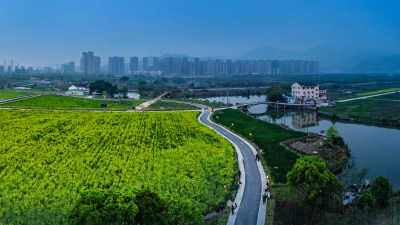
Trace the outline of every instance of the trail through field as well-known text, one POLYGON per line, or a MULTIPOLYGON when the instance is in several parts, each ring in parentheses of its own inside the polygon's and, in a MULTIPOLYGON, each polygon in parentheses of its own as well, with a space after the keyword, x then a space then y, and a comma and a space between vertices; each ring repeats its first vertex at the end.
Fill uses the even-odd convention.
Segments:
POLYGON ((248 225, 255 224, 264 224, 265 220, 266 204, 263 204, 261 198, 266 180, 264 171, 260 163, 255 160, 255 149, 243 139, 221 126, 210 121, 210 110, 206 110, 200 115, 199 121, 210 127, 229 140, 239 149, 242 157, 239 156, 239 167, 244 169, 241 180, 243 184, 239 188, 239 190, 235 200, 238 206, 233 215, 231 213, 227 224, 243 225, 244 224, 248 225))
POLYGON ((390 92, 378 94, 366 96, 354 98, 341 100, 335 101, 338 102, 345 102, 357 100, 361 99, 365 99, 373 97, 385 95, 392 94, 399 92, 400 91, 392 91, 394 92, 390 92))
POLYGON ((136 105, 136 110, 137 110, 141 111, 146 109, 147 108, 151 105, 153 104, 169 93, 170 92, 164 92, 164 93, 160 95, 156 98, 152 100, 150 100, 141 104, 137 106, 136 105))

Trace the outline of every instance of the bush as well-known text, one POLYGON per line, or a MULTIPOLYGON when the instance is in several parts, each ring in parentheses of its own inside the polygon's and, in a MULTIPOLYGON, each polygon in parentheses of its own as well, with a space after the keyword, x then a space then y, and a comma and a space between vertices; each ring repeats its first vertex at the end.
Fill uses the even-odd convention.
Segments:
POLYGON ((383 208, 383 207, 387 207, 389 204, 389 200, 391 196, 393 193, 392 185, 390 184, 389 179, 383 176, 378 176, 373 182, 371 190, 375 198, 375 199, 377 206, 383 208))
POLYGON ((372 210, 375 203, 375 199, 370 190, 365 190, 361 195, 357 203, 357 206, 361 209, 367 210, 368 211, 372 210))
POLYGON ((74 206, 70 214, 69 219, 69 224, 131 224, 135 222, 135 217, 139 210, 137 205, 135 203, 136 196, 132 191, 108 189, 105 190, 96 188, 82 192, 74 206))
POLYGON ((182 200, 178 195, 161 198, 158 194, 147 189, 141 190, 137 189, 133 190, 97 189, 97 188, 82 192, 78 200, 75 204, 69 216, 69 224, 139 224, 143 225, 150 224, 204 224, 203 218, 199 210, 188 200, 182 200))

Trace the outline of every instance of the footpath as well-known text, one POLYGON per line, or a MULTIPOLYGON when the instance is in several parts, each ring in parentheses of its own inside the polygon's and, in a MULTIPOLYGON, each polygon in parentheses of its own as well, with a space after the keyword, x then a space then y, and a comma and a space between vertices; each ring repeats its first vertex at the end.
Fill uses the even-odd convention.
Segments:
POLYGON ((210 119, 211 114, 210 110, 203 110, 203 111, 199 118, 200 122, 210 127, 233 144, 238 154, 239 168, 241 172, 240 180, 242 183, 239 188, 238 192, 235 199, 235 202, 238 206, 234 214, 230 214, 227 225, 263 225, 265 222, 266 204, 263 204, 262 199, 263 190, 266 188, 266 176, 260 161, 255 160, 256 151, 254 147, 242 138, 223 127, 217 124, 213 123, 210 119))

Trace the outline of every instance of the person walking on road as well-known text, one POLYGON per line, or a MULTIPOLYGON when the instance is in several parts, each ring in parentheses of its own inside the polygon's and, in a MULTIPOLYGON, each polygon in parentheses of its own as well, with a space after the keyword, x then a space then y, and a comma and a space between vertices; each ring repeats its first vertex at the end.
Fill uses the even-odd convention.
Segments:
POLYGON ((233 203, 231 206, 232 215, 234 215, 234 208, 235 210, 233 203))
POLYGON ((262 195, 263 200, 263 204, 265 204, 266 203, 267 195, 265 192, 263 196, 262 195))

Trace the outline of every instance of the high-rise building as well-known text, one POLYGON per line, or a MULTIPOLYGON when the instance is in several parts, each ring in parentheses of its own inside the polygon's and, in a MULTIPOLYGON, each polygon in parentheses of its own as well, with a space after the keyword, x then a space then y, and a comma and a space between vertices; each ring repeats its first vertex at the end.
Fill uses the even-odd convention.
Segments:
POLYGON ((160 59, 157 57, 153 57, 153 71, 159 71, 160 69, 160 59))
POLYGON ((4 66, 0 66, 0 74, 3 74, 5 69, 5 67, 4 66))
POLYGON ((64 64, 61 65, 61 70, 59 71, 63 74, 74 74, 75 72, 75 63, 76 62, 72 61, 71 62, 64 64))
POLYGON ((143 71, 148 71, 148 65, 149 67, 148 61, 148 57, 143 57, 143 71))
POLYGON ((81 69, 83 74, 99 74, 100 72, 100 57, 94 56, 94 53, 90 51, 88 52, 83 52, 81 62, 81 69))
POLYGON ((109 57, 109 73, 112 74, 123 74, 124 72, 124 57, 119 57, 115 56, 113 57, 109 57))
POLYGON ((130 70, 131 72, 135 72, 139 70, 138 65, 138 57, 131 57, 130 60, 130 70))

